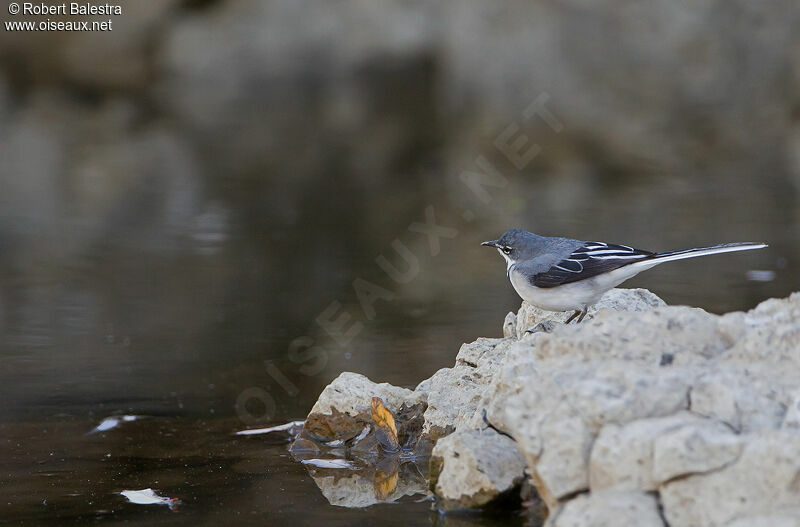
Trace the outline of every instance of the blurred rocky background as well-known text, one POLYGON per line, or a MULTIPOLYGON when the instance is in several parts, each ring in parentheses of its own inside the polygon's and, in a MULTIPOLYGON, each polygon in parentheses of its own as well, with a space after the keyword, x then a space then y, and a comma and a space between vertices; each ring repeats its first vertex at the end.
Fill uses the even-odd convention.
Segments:
POLYGON ((264 387, 278 403, 271 417, 304 415, 321 389, 343 368, 408 386, 452 362, 459 343, 498 333, 504 315, 519 306, 497 255, 476 245, 511 228, 667 250, 732 241, 766 241, 771 248, 753 255, 720 257, 664 266, 630 282, 654 290, 668 302, 695 305, 717 312, 749 308, 762 299, 800 289, 800 245, 800 11, 795 1, 695 0, 639 3, 622 0, 509 2, 169 0, 158 2, 127 1, 111 32, 0 32, 0 391, 0 420, 134 410, 138 413, 234 414, 237 395, 250 386, 264 387), (332 342, 314 320, 335 300, 366 326, 347 347, 332 342), (394 284, 374 263, 380 253, 398 262, 390 244, 397 237, 421 258, 419 275, 407 284, 394 284), (468 191, 459 176, 474 166, 482 155, 509 181, 485 204, 468 191), (497 136, 513 124, 542 150, 520 170, 496 147, 497 136), (292 339, 307 334, 328 351, 316 374, 302 374, 287 352, 292 339), (432 257, 425 235, 407 231, 410 223, 424 221, 427 206, 433 206, 438 223, 460 231, 432 257), (376 301, 374 320, 365 319, 351 285, 359 277, 392 291, 394 301, 376 301), (522 112, 541 95, 563 128, 557 133, 543 119, 522 119, 522 112), (265 371, 267 359, 296 388, 287 390, 265 371))

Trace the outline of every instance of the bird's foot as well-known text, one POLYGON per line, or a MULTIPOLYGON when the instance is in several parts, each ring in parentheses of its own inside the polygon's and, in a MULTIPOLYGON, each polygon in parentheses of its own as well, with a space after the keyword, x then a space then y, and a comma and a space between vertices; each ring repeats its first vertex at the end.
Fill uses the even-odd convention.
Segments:
POLYGON ((588 306, 582 310, 575 310, 573 314, 564 322, 565 325, 568 324, 577 318, 576 324, 580 323, 586 315, 588 311, 588 306))

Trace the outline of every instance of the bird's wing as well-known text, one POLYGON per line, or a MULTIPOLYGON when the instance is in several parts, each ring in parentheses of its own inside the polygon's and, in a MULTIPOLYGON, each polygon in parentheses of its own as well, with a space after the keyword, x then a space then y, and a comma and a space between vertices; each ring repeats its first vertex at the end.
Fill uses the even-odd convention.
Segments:
POLYGON ((558 262, 545 271, 533 275, 530 281, 534 286, 542 288, 550 288, 596 276, 630 264, 635 262, 654 257, 656 253, 632 248, 628 246, 598 242, 587 242, 564 259, 558 262))

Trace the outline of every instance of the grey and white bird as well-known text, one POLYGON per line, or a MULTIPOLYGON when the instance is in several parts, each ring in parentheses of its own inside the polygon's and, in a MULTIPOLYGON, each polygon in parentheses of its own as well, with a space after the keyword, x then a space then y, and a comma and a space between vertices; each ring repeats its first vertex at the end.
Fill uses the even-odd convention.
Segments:
POLYGON ((496 248, 507 264, 507 275, 512 285, 521 298, 536 306, 549 311, 574 311, 566 323, 578 317, 577 323, 582 321, 589 307, 598 302, 604 293, 642 272, 662 263, 684 259, 716 254, 765 248, 766 244, 749 242, 724 244, 708 247, 660 253, 637 249, 624 245, 540 236, 520 229, 511 229, 496 240, 483 242, 482 245, 496 248))

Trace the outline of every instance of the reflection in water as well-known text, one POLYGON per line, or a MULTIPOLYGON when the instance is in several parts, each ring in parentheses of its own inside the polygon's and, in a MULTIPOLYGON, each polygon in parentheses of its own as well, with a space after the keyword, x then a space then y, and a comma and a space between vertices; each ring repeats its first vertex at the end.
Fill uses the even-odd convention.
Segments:
POLYGON ((338 458, 328 459, 315 458, 313 459, 302 459, 300 463, 313 467, 325 469, 356 469, 356 466, 351 462, 345 459, 338 458))
POLYGON ((376 501, 385 501, 394 493, 397 488, 399 479, 399 473, 400 463, 399 456, 391 456, 381 460, 376 467, 373 481, 376 501))
POLYGON ((394 502, 408 496, 415 496, 420 500, 431 497, 427 481, 429 458, 404 458, 397 454, 382 458, 377 464, 357 464, 355 472, 345 472, 308 466, 309 473, 329 503, 338 507, 357 508, 369 507, 378 503, 394 502))

